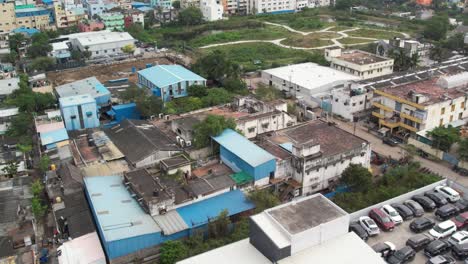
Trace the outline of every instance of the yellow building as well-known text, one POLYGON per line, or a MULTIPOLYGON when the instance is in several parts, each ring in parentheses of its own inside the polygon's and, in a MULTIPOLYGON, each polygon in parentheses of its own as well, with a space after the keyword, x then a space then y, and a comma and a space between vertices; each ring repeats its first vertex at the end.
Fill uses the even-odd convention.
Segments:
POLYGON ((56 27, 59 28, 63 28, 71 26, 76 25, 82 20, 87 18, 87 16, 83 8, 74 8, 67 10, 65 10, 62 4, 58 2, 54 3, 54 10, 56 27))
POLYGON ((15 6, 14 2, 6 2, 0 4, 0 13, 2 14, 0 17, 0 31, 3 32, 8 32, 18 27, 16 24, 15 10, 15 6))

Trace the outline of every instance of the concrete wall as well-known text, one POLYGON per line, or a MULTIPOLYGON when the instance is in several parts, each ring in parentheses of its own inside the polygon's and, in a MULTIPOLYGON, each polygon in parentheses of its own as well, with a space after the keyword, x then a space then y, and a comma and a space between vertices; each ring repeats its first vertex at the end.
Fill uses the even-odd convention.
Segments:
POLYGON ((444 179, 442 180, 434 183, 423 187, 419 189, 406 193, 394 198, 385 201, 371 206, 360 210, 350 214, 350 220, 352 221, 356 221, 359 217, 363 216, 367 216, 370 210, 374 208, 379 208, 386 204, 399 203, 401 203, 409 199, 414 195, 423 193, 432 189, 437 186, 446 184, 448 180, 444 179))
POLYGON ((408 144, 413 145, 417 148, 422 150, 427 153, 436 157, 442 160, 443 158, 443 153, 445 153, 441 150, 433 148, 431 146, 421 142, 413 138, 409 138, 408 140, 408 144))

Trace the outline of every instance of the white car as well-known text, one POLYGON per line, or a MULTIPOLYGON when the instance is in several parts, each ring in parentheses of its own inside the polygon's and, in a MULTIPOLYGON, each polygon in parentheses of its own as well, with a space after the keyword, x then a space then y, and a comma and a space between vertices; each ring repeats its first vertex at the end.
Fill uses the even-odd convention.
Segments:
POLYGON ((402 223, 403 221, 402 217, 399 214, 392 206, 387 204, 387 205, 382 206, 381 210, 389 216, 393 222, 397 225, 402 223))
POLYGON ((428 233, 436 239, 439 239, 447 237, 451 235, 456 232, 457 229, 456 226, 454 222, 450 220, 449 220, 442 222, 433 227, 428 233))
POLYGON ((450 202, 455 202, 459 200, 460 200, 460 196, 458 192, 451 188, 447 186, 438 186, 434 188, 434 191, 440 194, 446 198, 450 202))
POLYGON ((369 235, 370 236, 374 236, 379 234, 380 232, 380 230, 374 220, 367 216, 363 216, 359 218, 359 223, 366 231, 369 235))
POLYGON ((462 244, 468 243, 468 232, 466 231, 460 231, 455 233, 448 239, 448 242, 453 245, 462 244))

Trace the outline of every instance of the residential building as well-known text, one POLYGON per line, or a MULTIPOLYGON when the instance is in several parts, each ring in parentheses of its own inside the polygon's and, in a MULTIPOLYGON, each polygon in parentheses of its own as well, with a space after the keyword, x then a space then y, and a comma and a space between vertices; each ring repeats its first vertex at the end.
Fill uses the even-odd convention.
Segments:
POLYGON ((112 13, 104 13, 99 15, 107 30, 114 31, 116 30, 119 31, 123 30, 124 26, 124 15, 120 13, 114 12, 112 13))
POLYGON ((386 57, 390 55, 390 51, 394 50, 396 52, 403 51, 406 56, 410 57, 417 54, 420 59, 428 58, 430 54, 430 49, 434 46, 429 43, 422 43, 416 40, 395 38, 388 40, 379 40, 378 44, 376 48, 376 53, 377 55, 386 57))
POLYGON ((281 196, 283 200, 297 196, 304 195, 309 195, 336 186, 343 171, 351 164, 359 164, 367 168, 370 168, 370 158, 371 152, 370 143, 365 140, 347 132, 337 127, 333 124, 320 120, 315 120, 276 132, 275 134, 265 134, 260 141, 260 145, 269 144, 266 150, 281 160, 288 160, 287 153, 289 153, 292 170, 286 170, 286 175, 279 174, 278 178, 284 178, 273 181, 277 183, 283 180, 288 186, 281 196))
POLYGON ((110 104, 110 100, 111 94, 109 90, 98 80, 94 77, 91 77, 84 79, 62 85, 55 87, 55 91, 57 95, 57 97, 61 98, 78 95, 91 95, 95 100, 99 108, 100 107, 106 106, 110 104))
POLYGON ((262 81, 266 84, 280 90, 293 96, 307 105, 311 107, 317 107, 322 105, 322 97, 329 95, 332 89, 343 88, 348 81, 360 79, 358 77, 333 68, 321 66, 314 63, 301 63, 303 64, 298 64, 275 68, 261 71, 261 75, 262 81))
POLYGON ((76 7, 69 7, 65 4, 57 2, 55 2, 54 5, 54 10, 56 25, 57 28, 64 28, 69 27, 75 25, 77 25, 79 22, 87 17, 85 10, 82 6, 76 7))
POLYGON ((102 21, 97 21, 91 20, 93 21, 83 21, 78 24, 78 28, 80 32, 87 32, 100 31, 104 29, 104 23, 100 22, 102 21))
POLYGON ((0 79, 0 101, 2 101, 15 90, 19 89, 19 78, 15 78, 17 77, 13 78, 0 79))
POLYGON ((82 95, 78 95, 65 97, 60 97, 59 100, 61 113, 64 120, 65 126, 67 130, 78 130, 82 129, 99 127, 98 108, 95 100, 92 95, 87 94, 82 95))
POLYGON ((141 196, 137 196, 128 186, 137 184, 140 190, 148 190, 151 185, 156 188, 144 193, 144 198, 149 201, 162 200, 167 197, 164 191, 157 189, 156 181, 147 175, 140 175, 140 177, 131 177, 132 182, 124 182, 122 176, 85 177, 84 181, 86 188, 86 192, 99 234, 107 259, 111 264, 120 263, 126 263, 137 260, 141 260, 158 255, 159 251, 158 245, 168 241, 187 237, 198 229, 202 231, 206 230, 208 222, 218 216, 223 210, 227 210, 229 216, 235 216, 250 210, 255 207, 240 190, 236 190, 227 192, 168 211, 162 215, 157 209, 158 215, 151 215, 145 211, 141 196), (116 228, 107 228, 112 225, 116 228), (135 223, 130 225, 127 223, 135 223))
POLYGON ((111 4, 111 2, 106 0, 84 0, 82 5, 86 8, 87 12, 89 18, 95 18, 95 16, 99 16, 105 12, 113 7, 117 6, 117 4, 111 4))
POLYGON ((296 0, 281 1, 273 0, 274 1, 266 0, 248 0, 247 5, 247 13, 250 14, 260 14, 269 13, 274 14, 294 12, 296 11, 296 0))
POLYGON ((6 108, 0 109, 0 135, 4 135, 8 129, 13 119, 19 112, 19 108, 15 107, 11 108, 6 108))
POLYGON ((325 57, 330 63, 330 67, 340 71, 354 75, 361 79, 367 79, 387 75, 393 73, 393 66, 394 60, 392 59, 383 57, 359 50, 348 50, 342 51, 341 48, 330 48, 325 50, 325 57))
POLYGON ((151 0, 150 3, 150 7, 156 8, 160 7, 161 8, 164 10, 168 10, 172 9, 172 0, 151 0))
POLYGON ((169 157, 180 152, 179 147, 166 136, 163 132, 153 125, 146 121, 140 120, 134 120, 125 119, 121 123, 110 128, 103 129, 106 134, 123 154, 130 165, 136 168, 140 168, 152 166, 156 164, 161 160, 169 157))
POLYGON ((125 28, 127 28, 132 25, 135 24, 140 24, 144 29, 144 12, 142 12, 138 10, 131 10, 128 15, 125 16, 124 20, 124 24, 125 28))
POLYGON ((214 264, 218 263, 233 264, 237 263, 256 264, 297 264, 320 263, 334 264, 353 263, 359 258, 359 263, 368 264, 384 264, 385 260, 353 232, 348 232, 350 217, 348 213, 320 194, 316 194, 268 209, 250 217, 249 238, 179 261, 177 264, 214 264))
POLYGON ((22 6, 16 6, 15 8, 16 24, 15 28, 20 27, 33 28, 41 30, 50 29, 54 22, 54 15, 52 10, 42 7, 36 7, 33 5, 24 5, 22 6))
POLYGON ((80 259, 80 263, 91 264, 106 264, 105 255, 101 246, 99 238, 96 232, 91 233, 87 234, 66 242, 61 245, 57 250, 62 253, 58 255, 58 264, 74 264, 78 258, 80 259))
POLYGON ((219 3, 223 5, 224 14, 228 16, 237 14, 238 15, 243 15, 247 14, 247 0, 224 0, 219 3))
POLYGON ((265 185, 269 183, 269 179, 275 177, 276 161, 273 156, 244 137, 231 129, 227 129, 217 136, 212 139, 220 145, 220 159, 235 172, 244 172, 251 176, 254 180, 254 185, 265 185))
POLYGON ((52 84, 47 78, 45 73, 41 73, 37 74, 32 74, 28 75, 30 76, 28 80, 30 88, 35 92, 40 93, 49 93, 53 94, 54 93, 52 84))
POLYGON ((65 62, 71 58, 71 56, 70 47, 68 46, 66 41, 62 42, 51 43, 52 47, 52 50, 49 55, 52 57, 56 58, 57 61, 62 63, 65 62))
POLYGON ((86 32, 71 34, 63 37, 68 38, 71 44, 72 48, 81 51, 87 51, 91 52, 91 59, 96 58, 110 56, 120 56, 124 54, 122 48, 129 45, 134 46, 135 44, 135 40, 129 33, 125 32, 111 32, 107 30, 102 31, 92 32, 86 32))
POLYGON ((181 9, 184 9, 190 7, 198 7, 199 9, 200 5, 200 0, 181 0, 181 9))
POLYGON ((138 71, 138 85, 150 89, 154 95, 161 98, 164 103, 175 98, 184 97, 188 95, 187 92, 188 87, 192 85, 206 85, 206 79, 179 65, 157 65, 146 69, 138 71))
POLYGON ((223 13, 224 13, 222 5, 218 4, 216 0, 201 0, 200 3, 200 8, 202 12, 204 20, 209 21, 214 21, 221 20, 223 17, 223 13))
POLYGON ((373 91, 369 89, 355 87, 350 83, 347 87, 335 89, 331 91, 331 95, 325 99, 322 104, 323 111, 324 110, 339 116, 349 121, 353 121, 355 117, 358 118, 366 116, 371 109, 372 105, 373 91))
POLYGON ((69 138, 59 110, 49 112, 45 115, 38 116, 34 119, 36 131, 40 140, 40 144, 44 151, 49 151, 69 144, 69 138))
POLYGON ((2 16, 0 16, 0 31, 3 32, 9 32, 14 29, 18 27, 19 27, 16 23, 15 6, 15 2, 13 1, 5 1, 0 4, 0 11, 2 14, 2 16))
POLYGON ((377 109, 371 114, 378 119, 379 127, 385 127, 392 133, 400 131, 415 132, 422 130, 430 130, 439 126, 443 126, 455 121, 465 119, 468 114, 466 107, 466 94, 468 87, 468 72, 462 72, 457 74, 435 77, 426 75, 426 78, 417 80, 399 85, 384 86, 374 91, 374 105, 377 109))

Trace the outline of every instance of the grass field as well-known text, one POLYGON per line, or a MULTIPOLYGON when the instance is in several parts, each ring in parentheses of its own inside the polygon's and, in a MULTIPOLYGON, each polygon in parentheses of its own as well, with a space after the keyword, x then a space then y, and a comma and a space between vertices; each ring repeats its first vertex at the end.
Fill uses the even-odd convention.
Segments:
POLYGON ((396 37, 403 37, 403 35, 399 33, 395 32, 390 32, 382 30, 370 29, 363 29, 365 28, 357 30, 348 32, 347 33, 349 36, 364 37, 380 39, 390 39, 396 37))
POLYGON ((259 69, 270 68, 273 66, 277 66, 297 63, 305 61, 310 56, 313 54, 312 52, 282 48, 270 43, 246 43, 234 45, 222 46, 207 49, 203 49, 200 53, 207 53, 216 50, 221 50, 226 54, 227 58, 241 65, 245 71, 251 71, 259 69))
POLYGON ((331 33, 325 32, 323 33, 313 33, 305 36, 301 35, 298 35, 292 36, 282 41, 281 44, 298 47, 310 48, 324 46, 333 44, 334 43, 328 39, 339 37, 339 35, 334 33, 331 33))
POLYGON ((341 43, 347 45, 345 44, 350 44, 367 43, 372 42, 372 40, 361 39, 349 37, 347 38, 339 39, 338 41, 341 43))

